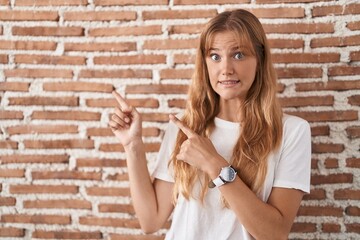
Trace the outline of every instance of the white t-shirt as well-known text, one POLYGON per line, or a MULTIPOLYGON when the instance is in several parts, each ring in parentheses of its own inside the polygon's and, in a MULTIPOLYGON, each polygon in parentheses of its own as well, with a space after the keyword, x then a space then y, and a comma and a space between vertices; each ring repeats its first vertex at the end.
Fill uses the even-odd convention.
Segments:
MULTIPOLYGON (((231 209, 224 208, 221 202, 221 196, 218 188, 209 189, 205 197, 204 204, 193 198, 187 200, 180 194, 175 207, 173 214, 171 227, 167 233, 165 240, 249 240, 253 238, 240 223, 231 209)), ((283 120, 283 137, 280 149, 269 156, 268 161, 268 169, 263 189, 259 197, 262 201, 266 202, 270 194, 273 187, 294 188, 309 193, 310 189, 311 149, 311 136, 309 124, 303 119, 285 114, 283 120)), ((232 150, 238 139, 241 129, 240 124, 223 120, 219 118, 215 118, 215 128, 210 137, 211 140, 218 153, 225 159, 229 161, 232 155, 232 150)), ((159 179, 170 182, 174 182, 172 166, 168 169, 168 162, 173 151, 178 131, 178 127, 174 124, 170 122, 164 136, 163 142, 161 146, 152 176, 159 179)), ((200 190, 200 184, 195 184, 194 189, 195 192, 200 190)))

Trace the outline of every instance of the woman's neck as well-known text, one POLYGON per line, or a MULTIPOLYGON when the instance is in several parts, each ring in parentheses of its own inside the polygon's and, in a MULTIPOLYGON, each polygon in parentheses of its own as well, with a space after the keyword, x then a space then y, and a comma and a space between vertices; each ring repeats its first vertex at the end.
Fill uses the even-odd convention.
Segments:
POLYGON ((227 121, 236 122, 241 122, 242 120, 242 101, 241 101, 237 99, 227 100, 221 99, 220 102, 220 110, 217 116, 217 117, 227 121))

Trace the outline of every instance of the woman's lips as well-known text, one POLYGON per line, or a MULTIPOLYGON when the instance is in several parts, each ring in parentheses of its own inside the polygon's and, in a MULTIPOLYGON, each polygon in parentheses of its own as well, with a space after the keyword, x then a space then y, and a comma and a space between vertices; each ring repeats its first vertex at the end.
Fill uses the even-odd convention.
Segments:
POLYGON ((240 82, 240 80, 224 80, 222 81, 218 81, 219 84, 229 86, 234 85, 240 82))

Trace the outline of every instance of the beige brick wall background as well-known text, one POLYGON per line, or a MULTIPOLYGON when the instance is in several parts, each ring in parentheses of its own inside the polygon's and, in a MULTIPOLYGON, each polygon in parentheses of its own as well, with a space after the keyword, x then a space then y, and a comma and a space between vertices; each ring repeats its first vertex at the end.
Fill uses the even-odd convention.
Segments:
POLYGON ((360 61, 360 1, 356 0, 166 0, 0 0, 0 216, 0 239, 142 239, 153 240, 162 239, 168 225, 159 234, 147 236, 142 235, 131 204, 124 151, 107 127, 109 115, 115 102, 111 94, 113 86, 143 113, 144 138, 150 169, 156 156, 168 120, 167 113, 178 113, 183 109, 190 77, 193 69, 194 55, 199 33, 205 23, 218 13, 229 9, 246 8, 259 17, 268 35, 279 80, 279 95, 285 111, 306 118, 311 123, 313 147, 311 193, 304 197, 289 239, 360 239, 360 233, 360 61))

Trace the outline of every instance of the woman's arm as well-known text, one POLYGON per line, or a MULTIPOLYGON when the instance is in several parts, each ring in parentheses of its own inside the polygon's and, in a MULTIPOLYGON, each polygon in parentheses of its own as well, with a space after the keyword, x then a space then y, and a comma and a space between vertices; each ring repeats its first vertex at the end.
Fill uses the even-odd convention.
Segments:
POLYGON ((147 166, 144 143, 143 144, 141 131, 142 125, 141 116, 136 110, 136 109, 128 105, 124 99, 117 93, 113 92, 114 95, 119 105, 115 110, 109 122, 110 127, 125 149, 130 185, 130 191, 134 208, 142 229, 146 233, 151 233, 160 229, 164 224, 170 215, 173 209, 172 196, 169 192, 172 192, 173 183, 155 179, 153 183, 152 181, 147 166))

